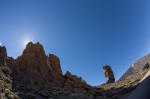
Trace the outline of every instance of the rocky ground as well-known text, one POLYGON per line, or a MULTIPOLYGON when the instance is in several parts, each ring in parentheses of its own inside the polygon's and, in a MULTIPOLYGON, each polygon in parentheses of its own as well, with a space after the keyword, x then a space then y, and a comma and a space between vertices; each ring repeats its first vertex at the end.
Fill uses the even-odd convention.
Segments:
POLYGON ((68 90, 61 88, 57 86, 53 83, 50 83, 45 86, 39 87, 38 85, 34 84, 33 85, 28 83, 29 82, 23 81, 13 77, 14 75, 10 72, 9 68, 5 67, 0 67, 0 77, 1 99, 40 99, 117 99, 121 97, 125 94, 135 89, 138 84, 138 83, 143 76, 145 75, 148 70, 145 70, 133 75, 128 77, 128 78, 121 81, 118 81, 114 83, 107 84, 103 84, 99 86, 96 86, 91 90, 86 91, 77 93, 78 92, 72 92, 68 90))

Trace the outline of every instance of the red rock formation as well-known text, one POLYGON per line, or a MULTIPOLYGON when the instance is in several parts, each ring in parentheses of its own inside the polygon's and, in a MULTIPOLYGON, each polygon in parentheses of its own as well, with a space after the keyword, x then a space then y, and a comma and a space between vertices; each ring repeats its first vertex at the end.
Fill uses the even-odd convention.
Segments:
POLYGON ((64 88, 65 88, 69 90, 72 90, 72 88, 74 92, 81 92, 86 90, 84 89, 88 90, 93 88, 87 84, 86 83, 84 80, 83 81, 81 77, 78 78, 76 75, 72 75, 68 70, 65 75, 66 81, 65 79, 64 88))
POLYGON ((113 72, 110 66, 107 65, 103 67, 104 73, 105 73, 105 77, 109 78, 107 79, 109 80, 105 83, 107 84, 115 82, 115 80, 113 72))
POLYGON ((51 72, 51 68, 49 64, 48 66, 47 60, 48 62, 48 58, 45 53, 42 45, 38 43, 34 44, 31 42, 27 44, 26 48, 23 52, 22 56, 18 57, 15 62, 15 71, 19 76, 21 78, 30 82, 31 83, 44 82, 48 82, 52 80, 50 72, 51 72))
MULTIPOLYGON (((50 82, 54 82, 57 85, 64 88, 75 92, 79 92, 87 90, 93 88, 87 84, 86 83, 86 82, 81 79, 83 78, 78 78, 77 76, 73 75, 69 72, 66 73, 65 76, 62 74, 61 66, 60 65, 60 61, 58 57, 52 54, 49 54, 49 57, 46 55, 42 45, 39 43, 34 44, 31 42, 29 43, 28 43, 25 50, 24 50, 22 55, 15 60, 12 58, 8 57, 4 58, 5 59, 4 63, 5 62, 10 69, 11 67, 12 72, 21 79, 27 81, 32 84, 36 84, 40 86, 43 86, 50 82)), ((7 54, 5 55, 7 56, 7 54)))
POLYGON ((52 54, 49 54, 49 60, 51 64, 52 69, 58 73, 62 75, 62 71, 60 65, 60 61, 58 57, 52 54))

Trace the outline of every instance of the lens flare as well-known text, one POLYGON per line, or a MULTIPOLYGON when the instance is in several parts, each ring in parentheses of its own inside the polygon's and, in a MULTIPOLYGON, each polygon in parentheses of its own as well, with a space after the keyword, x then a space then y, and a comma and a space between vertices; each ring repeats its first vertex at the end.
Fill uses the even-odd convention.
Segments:
POLYGON ((25 46, 30 42, 32 41, 28 39, 27 39, 25 40, 24 41, 24 46, 25 46))

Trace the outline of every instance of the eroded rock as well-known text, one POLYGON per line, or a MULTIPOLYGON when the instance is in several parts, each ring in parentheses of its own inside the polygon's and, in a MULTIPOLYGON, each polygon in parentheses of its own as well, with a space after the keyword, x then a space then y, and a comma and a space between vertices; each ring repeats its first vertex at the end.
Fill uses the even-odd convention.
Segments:
POLYGON ((73 90, 75 92, 81 92, 86 90, 84 89, 89 90, 93 88, 89 85, 87 84, 86 83, 84 80, 83 81, 81 77, 77 77, 76 75, 72 75, 68 70, 65 75, 65 79, 66 79, 64 84, 64 88, 71 90, 73 90))
POLYGON ((81 77, 77 77, 76 75, 73 75, 69 72, 68 72, 64 75, 63 75, 60 64, 60 61, 58 57, 52 54, 49 54, 49 56, 46 55, 43 46, 39 43, 34 44, 31 42, 29 42, 26 47, 26 48, 23 52, 23 54, 16 59, 10 58, 12 57, 7 57, 7 54, 3 54, 6 55, 5 62, 10 69, 18 78, 26 81, 32 84, 35 84, 39 86, 47 86, 48 83, 51 82, 55 83, 56 85, 69 90, 76 92, 86 91, 87 90, 92 89, 92 87, 87 84, 86 83, 81 77))
POLYGON ((6 65, 5 62, 5 57, 7 57, 7 54, 5 46, 1 47, 0 45, 0 66, 2 66, 6 65))
POLYGON ((58 57, 53 54, 49 54, 49 58, 50 64, 52 68, 52 70, 53 70, 62 75, 62 69, 61 71, 60 61, 58 57))
POLYGON ((148 69, 149 67, 149 63, 146 63, 143 69, 144 70, 148 69))
POLYGON ((107 79, 109 80, 105 83, 107 84, 115 82, 115 80, 113 72, 110 66, 107 65, 103 67, 104 73, 105 73, 105 77, 109 78, 107 79))

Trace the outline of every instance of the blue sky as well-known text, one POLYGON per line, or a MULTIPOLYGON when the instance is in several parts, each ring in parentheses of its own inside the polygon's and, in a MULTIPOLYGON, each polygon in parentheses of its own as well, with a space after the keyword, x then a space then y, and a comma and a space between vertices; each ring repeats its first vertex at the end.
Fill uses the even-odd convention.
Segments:
POLYGON ((25 46, 26 42, 31 41, 35 43, 39 41, 44 47, 46 54, 51 53, 57 55, 60 59, 63 72, 65 74, 67 70, 74 74, 83 78, 88 84, 93 85, 99 85, 106 82, 108 78, 105 78, 104 73, 102 67, 105 65, 111 65, 113 72, 117 81, 121 76, 130 66, 133 62, 147 54, 150 53, 150 0, 0 0, 0 41, 7 49, 8 55, 16 58, 21 55, 25 46))

